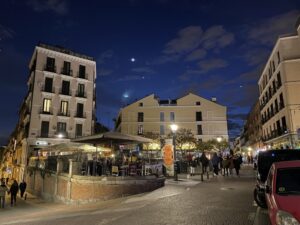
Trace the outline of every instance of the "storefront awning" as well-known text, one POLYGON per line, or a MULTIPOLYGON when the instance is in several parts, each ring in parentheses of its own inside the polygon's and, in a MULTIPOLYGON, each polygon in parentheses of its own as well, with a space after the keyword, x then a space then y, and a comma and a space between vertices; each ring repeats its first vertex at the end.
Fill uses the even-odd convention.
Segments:
POLYGON ((88 143, 96 145, 100 144, 109 143, 125 144, 136 143, 150 143, 154 141, 151 139, 139 136, 124 134, 117 132, 105 132, 107 133, 98 134, 90 136, 83 137, 71 140, 73 142, 88 143))

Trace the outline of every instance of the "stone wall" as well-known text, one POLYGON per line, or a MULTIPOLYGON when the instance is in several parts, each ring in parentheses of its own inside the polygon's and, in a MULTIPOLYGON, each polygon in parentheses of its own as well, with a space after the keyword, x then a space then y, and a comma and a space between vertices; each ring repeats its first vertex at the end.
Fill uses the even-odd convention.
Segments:
POLYGON ((119 177, 106 177, 82 176, 62 173, 50 174, 46 173, 43 177, 40 171, 34 171, 31 175, 27 174, 26 180, 28 185, 28 191, 45 199, 46 200, 63 202, 67 204, 81 204, 111 199, 151 191, 164 186, 165 178, 158 178, 154 176, 119 177))

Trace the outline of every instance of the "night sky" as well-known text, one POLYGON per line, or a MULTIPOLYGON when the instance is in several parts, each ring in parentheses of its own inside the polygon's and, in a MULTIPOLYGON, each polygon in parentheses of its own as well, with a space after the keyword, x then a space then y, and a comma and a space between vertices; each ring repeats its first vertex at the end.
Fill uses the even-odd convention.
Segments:
POLYGON ((1 103, 0 122, 0 145, 4 144, 17 123, 18 111, 27 90, 28 64, 35 46, 40 42, 63 46, 74 51, 94 57, 97 63, 97 121, 113 129, 113 120, 121 107, 145 96, 154 93, 162 99, 175 99, 187 93, 192 92, 206 98, 216 97, 219 103, 228 107, 229 132, 231 137, 238 135, 248 112, 258 96, 257 81, 263 66, 267 59, 278 36, 295 32, 295 23, 300 13, 300 0, 294 0, 241 0, 232 1, 228 0, 195 0, 109 0, 105 1, 37 0, 8 0, 0 2, 0 75, 1 79, 0 98, 1 103))

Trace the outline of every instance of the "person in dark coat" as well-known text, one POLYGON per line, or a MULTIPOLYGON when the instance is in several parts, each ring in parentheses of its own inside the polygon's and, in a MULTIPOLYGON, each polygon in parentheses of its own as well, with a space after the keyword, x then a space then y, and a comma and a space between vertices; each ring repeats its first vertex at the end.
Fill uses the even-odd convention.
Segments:
POLYGON ((205 152, 203 150, 203 152, 200 158, 200 161, 202 165, 202 172, 205 173, 207 171, 207 167, 209 163, 209 160, 206 156, 205 152))
POLYGON ((19 186, 20 190, 21 198, 23 198, 25 191, 26 191, 27 183, 23 180, 20 184, 19 186))
POLYGON ((12 206, 16 205, 16 198, 19 188, 18 182, 15 180, 13 180, 13 182, 10 188, 9 192, 11 196, 11 206, 12 206))
POLYGON ((216 152, 213 154, 213 156, 211 161, 213 166, 214 175, 218 175, 219 167, 219 158, 216 152))

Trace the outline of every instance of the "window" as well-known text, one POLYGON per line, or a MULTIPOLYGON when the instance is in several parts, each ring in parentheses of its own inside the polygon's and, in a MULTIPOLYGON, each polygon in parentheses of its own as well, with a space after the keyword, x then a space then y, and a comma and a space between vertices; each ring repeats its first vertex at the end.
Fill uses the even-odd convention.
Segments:
POLYGON ((273 73, 275 70, 275 65, 274 61, 272 61, 273 73))
POLYGON ((68 115, 68 102, 66 101, 61 101, 60 114, 66 116, 68 115))
POLYGON ((277 86, 278 88, 281 87, 282 84, 280 72, 277 74, 277 86))
POLYGON ((76 129, 75 133, 76 137, 81 137, 82 135, 82 124, 76 124, 76 129))
POLYGON ((279 96, 279 103, 280 109, 284 108, 284 102, 283 95, 282 92, 279 96))
POLYGON ((198 101, 197 100, 196 105, 201 105, 200 101, 198 101))
POLYGON ((197 125, 197 135, 202 135, 203 134, 202 129, 202 125, 197 125))
POLYGON ((62 74, 67 75, 71 75, 71 63, 66 61, 64 61, 64 66, 63 67, 62 74))
POLYGON ((280 53, 281 52, 277 51, 277 57, 278 65, 280 62, 280 53))
POLYGON ((196 112, 196 121, 202 121, 202 113, 203 112, 200 111, 196 112))
POLYGON ((138 135, 142 135, 143 133, 143 125, 138 125, 138 135))
POLYGON ((164 125, 160 125, 160 135, 164 135, 165 133, 165 129, 164 125))
POLYGON ((41 124, 41 137, 48 137, 49 131, 49 122, 47 121, 42 121, 41 124))
POLYGON ((170 121, 173 122, 175 121, 175 113, 174 112, 170 112, 170 121))
POLYGON ((84 97, 85 88, 84 84, 78 84, 78 91, 77 96, 80 97, 84 97))
POLYGON ((66 95, 70 95, 70 82, 68 81, 63 81, 62 83, 62 87, 61 94, 66 95))
POLYGON ((46 66, 45 70, 46 69, 48 71, 52 72, 56 72, 55 63, 55 59, 50 57, 47 57, 46 66))
POLYGON ((276 114, 279 110, 278 107, 278 102, 276 98, 275 100, 275 104, 274 102, 275 106, 275 112, 276 114))
POLYGON ((44 91, 49 92, 54 92, 52 91, 53 83, 53 79, 48 77, 46 77, 45 80, 45 86, 44 91))
POLYGON ((43 111, 42 109, 43 113, 47 113, 50 114, 51 105, 51 101, 53 100, 45 98, 43 101, 43 111))
POLYGON ((80 65, 79 68, 79 76, 77 77, 85 79, 86 73, 85 75, 86 71, 86 67, 82 65, 80 65))
POLYGON ((144 122, 144 113, 142 112, 138 112, 138 122, 144 122))
POLYGON ((282 120, 281 118, 283 132, 287 132, 287 128, 286 119, 284 115, 282 118, 282 120))
POLYGON ((81 103, 77 103, 77 117, 83 118, 83 111, 84 105, 81 103))
POLYGON ((298 167, 294 167, 292 168, 280 168, 277 170, 276 189, 276 193, 280 195, 297 195, 298 192, 299 194, 300 186, 300 181, 299 183, 300 177, 300 168, 298 167))
POLYGON ((160 120, 161 122, 165 121, 164 118, 164 112, 160 112, 160 120))
POLYGON ((139 103, 139 107, 143 107, 143 103, 141 103, 143 102, 139 103))
POLYGON ((57 125, 57 134, 65 135, 64 136, 65 138, 66 135, 66 128, 67 124, 64 122, 58 122, 57 125))

